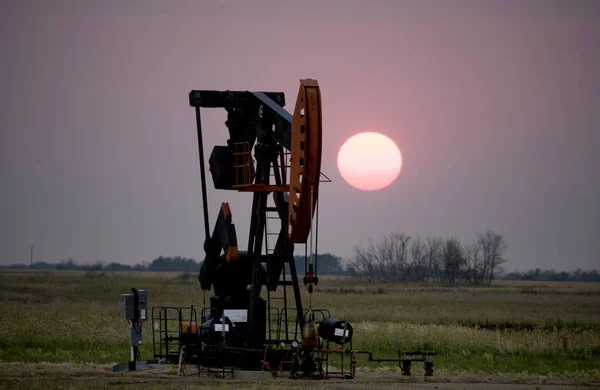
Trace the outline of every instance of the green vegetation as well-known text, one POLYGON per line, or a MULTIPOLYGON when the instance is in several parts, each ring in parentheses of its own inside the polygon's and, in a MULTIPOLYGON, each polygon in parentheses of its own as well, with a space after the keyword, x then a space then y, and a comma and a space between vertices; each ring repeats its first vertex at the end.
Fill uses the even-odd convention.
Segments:
MULTIPOLYGON (((312 298, 313 308, 328 308, 335 317, 348 319, 355 326, 354 349, 370 349, 379 357, 395 357, 398 344, 405 349, 435 349, 439 354, 435 359, 437 373, 477 372, 572 376, 577 375, 600 376, 600 284, 587 283, 494 281, 490 287, 448 287, 401 284, 359 284, 349 277, 322 277, 312 298)), ((120 319, 118 296, 134 287, 148 289, 150 306, 173 305, 202 307, 202 294, 195 275, 187 278, 178 273, 108 272, 97 274, 81 271, 30 271, 4 270, 0 275, 0 362, 92 362, 106 364, 128 361, 128 330, 126 322, 120 319)), ((144 358, 152 358, 152 325, 147 321, 144 328, 144 346, 141 351, 144 358)), ((359 361, 359 370, 377 369, 384 364, 368 363, 362 357, 359 361)))

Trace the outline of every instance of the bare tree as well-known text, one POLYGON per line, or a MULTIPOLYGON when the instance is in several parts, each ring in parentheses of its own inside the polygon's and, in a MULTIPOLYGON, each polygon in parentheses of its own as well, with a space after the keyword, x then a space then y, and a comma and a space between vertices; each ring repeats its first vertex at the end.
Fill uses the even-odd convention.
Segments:
POLYGON ((349 263, 349 269, 358 281, 366 281, 369 283, 375 283, 375 268, 370 254, 356 245, 354 250, 355 254, 354 260, 349 263))
POLYGON ((349 269, 353 274, 357 280, 364 280, 370 283, 380 282, 387 283, 395 283, 404 280, 407 273, 408 243, 410 237, 401 233, 395 233, 383 238, 379 243, 375 243, 372 239, 368 239, 368 244, 363 248, 356 246, 354 250, 355 254, 354 260, 349 265, 349 269))
POLYGON ((427 250, 428 272, 428 278, 441 279, 442 259, 442 245, 443 241, 441 238, 433 237, 427 237, 427 250))
POLYGON ((412 270, 410 278, 418 282, 422 282, 429 276, 428 257, 427 247, 424 241, 418 236, 412 243, 410 247, 410 252, 412 260, 412 270))
POLYGON ((491 231, 482 234, 478 234, 477 239, 470 245, 464 246, 454 237, 445 239, 428 237, 425 241, 418 237, 409 244, 411 237, 402 233, 394 233, 385 237, 377 243, 370 238, 365 248, 356 246, 354 259, 348 263, 348 268, 358 281, 365 281, 369 283, 394 283, 406 281, 414 281, 437 280, 444 283, 453 284, 468 282, 475 285, 486 284, 491 284, 495 274, 502 270, 502 265, 505 261, 503 255, 506 248, 506 244, 502 236, 491 231))
POLYGON ((477 285, 484 283, 486 279, 486 268, 482 253, 482 247, 480 242, 477 240, 470 245, 464 247, 466 267, 465 274, 466 281, 472 284, 477 285))
POLYGON ((490 230, 482 234, 478 234, 478 238, 477 241, 481 247, 482 255, 483 257, 485 282, 490 286, 496 272, 502 272, 502 267, 506 260, 503 256, 506 249, 507 245, 502 235, 498 234, 490 230))
POLYGON ((367 267, 370 271, 370 277, 373 281, 370 283, 375 283, 376 281, 383 282, 387 282, 389 281, 386 274, 386 263, 387 263, 385 251, 380 245, 376 245, 372 238, 369 238, 367 247, 363 250, 359 251, 367 267))
POLYGON ((459 241, 456 238, 452 237, 444 241, 442 250, 443 272, 442 270, 443 281, 450 284, 457 284, 463 275, 465 260, 463 249, 459 241))
POLYGON ((392 275, 394 282, 405 280, 410 271, 410 267, 407 260, 408 258, 408 243, 411 238, 403 233, 393 233, 383 241, 387 243, 386 247, 390 256, 388 273, 389 271, 392 275))

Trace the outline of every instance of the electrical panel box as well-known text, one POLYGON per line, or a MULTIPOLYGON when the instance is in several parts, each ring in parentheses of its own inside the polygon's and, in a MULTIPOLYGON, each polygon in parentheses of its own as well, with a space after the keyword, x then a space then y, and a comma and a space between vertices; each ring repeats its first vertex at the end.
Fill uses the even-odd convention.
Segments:
POLYGON ((121 294, 121 314, 122 318, 127 320, 132 321, 142 322, 147 320, 147 290, 136 290, 136 292, 125 294, 121 294))
POLYGON ((145 290, 138 290, 138 298, 139 316, 138 318, 140 322, 148 320, 147 319, 147 291, 145 290))
POLYGON ((134 309, 134 298, 132 293, 128 294, 121 294, 121 315, 123 319, 130 320, 134 320, 135 316, 134 309))

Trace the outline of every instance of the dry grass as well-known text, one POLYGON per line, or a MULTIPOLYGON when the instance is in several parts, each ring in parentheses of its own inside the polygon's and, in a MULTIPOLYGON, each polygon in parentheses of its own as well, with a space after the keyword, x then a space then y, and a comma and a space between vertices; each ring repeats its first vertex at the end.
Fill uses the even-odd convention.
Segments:
POLYGON ((357 285, 350 279, 338 278, 322 282, 313 298, 315 305, 329 308, 339 316, 355 321, 407 322, 417 324, 432 324, 478 326, 483 328, 518 329, 533 329, 541 327, 551 330, 555 328, 575 328, 600 330, 600 283, 585 283, 511 282, 503 281, 494 283, 492 287, 447 287, 407 285, 357 285))

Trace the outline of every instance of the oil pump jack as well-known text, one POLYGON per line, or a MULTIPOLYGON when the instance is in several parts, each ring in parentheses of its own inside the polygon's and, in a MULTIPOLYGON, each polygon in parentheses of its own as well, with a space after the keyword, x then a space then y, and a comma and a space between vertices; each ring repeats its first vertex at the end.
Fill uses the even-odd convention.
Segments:
MULTIPOLYGON (((288 342, 298 346, 302 332, 308 332, 294 257, 294 244, 307 244, 317 208, 321 173, 322 121, 320 89, 317 80, 301 80, 293 116, 284 109, 285 97, 283 93, 238 91, 190 91, 190 104, 196 111, 206 239, 204 245, 206 255, 199 274, 200 287, 206 291, 215 289, 210 301, 210 314, 201 326, 200 334, 204 341, 223 338, 209 336, 215 327, 222 331, 227 327, 229 333, 222 343, 215 346, 214 355, 227 344, 229 361, 238 366, 253 365, 248 352, 254 349, 264 365, 266 346, 280 347, 288 342), (212 233, 209 228, 202 137, 200 108, 224 108, 227 112, 226 128, 230 131, 226 146, 215 146, 209 160, 210 169, 215 189, 253 193, 248 248, 245 253, 238 250, 236 232, 229 203, 222 203, 212 233), (287 308, 287 299, 280 305, 275 305, 270 293, 291 287, 294 298, 292 308, 287 308), (268 232, 267 219, 278 221, 275 232, 268 232), (271 252, 268 248, 268 234, 278 237, 271 252), (260 296, 264 287, 267 292, 266 299, 260 296), (274 205, 269 205, 270 196, 274 205)), ((304 283, 310 293, 318 282, 313 263, 309 260, 305 267, 304 283)))
POLYGON ((156 307, 152 308, 154 358, 195 364, 209 372, 233 373, 234 369, 268 370, 274 373, 289 372, 291 377, 354 378, 357 354, 368 354, 370 361, 397 361, 410 369, 410 361, 425 361, 427 373, 433 373, 432 352, 399 352, 398 358, 374 359, 371 352, 354 350, 352 346, 353 328, 348 322, 331 317, 328 309, 312 308, 313 287, 318 283, 317 264, 319 182, 330 180, 321 172, 322 138, 322 113, 321 94, 318 82, 312 79, 301 79, 293 115, 285 111, 285 95, 279 92, 192 90, 189 94, 189 105, 195 109, 199 152, 205 234, 204 248, 205 254, 198 277, 205 298, 199 321, 195 307, 156 307), (214 147, 209 158, 209 169, 215 189, 252 193, 252 205, 247 251, 238 249, 236 230, 230 205, 223 201, 211 231, 206 190, 206 177, 202 133, 201 108, 221 108, 227 111, 226 125, 229 135, 226 145, 214 147), (302 281, 309 295, 308 307, 303 306, 294 252, 297 245, 304 245, 304 273, 302 281), (341 358, 334 373, 330 369, 330 358, 335 355, 341 358), (206 304, 206 293, 211 291, 210 304, 206 304), (269 244, 269 237, 276 237, 275 245, 269 244), (288 305, 288 289, 294 297, 288 305), (274 232, 270 230, 272 221, 276 221, 274 232))

